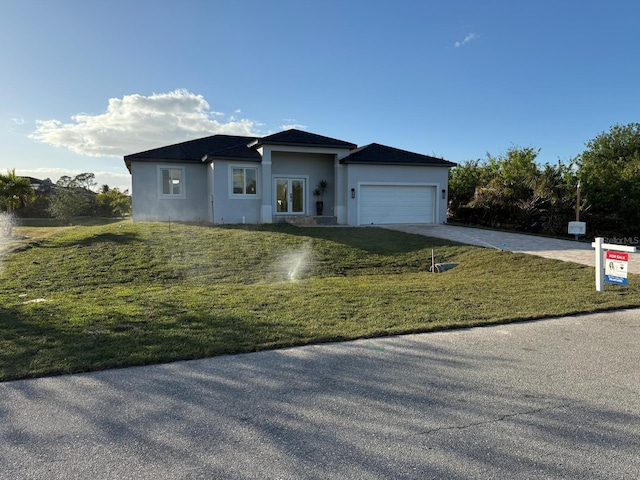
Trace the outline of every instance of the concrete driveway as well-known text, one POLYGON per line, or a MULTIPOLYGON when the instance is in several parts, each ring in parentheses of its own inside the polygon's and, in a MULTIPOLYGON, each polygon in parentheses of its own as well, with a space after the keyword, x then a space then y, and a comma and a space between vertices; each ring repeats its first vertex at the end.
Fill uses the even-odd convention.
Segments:
POLYGON ((273 479, 637 479, 640 468, 640 309, 507 325, 293 348, 163 365, 0 383, 0 479, 273 479))
MULTIPOLYGON (((489 230, 477 228, 436 224, 438 225, 380 225, 380 227, 411 233, 446 239, 466 244, 530 254, 557 260, 574 262, 595 267, 595 253, 590 243, 586 243, 569 240, 556 239, 539 236, 489 230)), ((640 274, 640 253, 630 255, 628 271, 632 273, 640 274)))

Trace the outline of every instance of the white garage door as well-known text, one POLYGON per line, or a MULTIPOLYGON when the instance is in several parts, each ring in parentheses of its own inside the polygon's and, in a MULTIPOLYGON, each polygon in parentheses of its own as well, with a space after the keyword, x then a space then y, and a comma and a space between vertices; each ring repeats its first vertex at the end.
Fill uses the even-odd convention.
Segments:
POLYGON ((364 185, 360 187, 359 216, 359 223, 363 225, 374 224, 420 223, 434 223, 435 187, 408 185, 364 185))

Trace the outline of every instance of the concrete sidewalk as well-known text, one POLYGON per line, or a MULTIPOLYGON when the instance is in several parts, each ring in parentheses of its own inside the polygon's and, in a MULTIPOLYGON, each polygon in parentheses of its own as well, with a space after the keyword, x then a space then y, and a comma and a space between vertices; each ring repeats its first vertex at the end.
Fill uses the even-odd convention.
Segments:
MULTIPOLYGON (((552 259, 577 263, 595 267, 595 253, 590 243, 586 243, 569 240, 565 240, 525 234, 488 230, 477 228, 446 225, 380 225, 379 227, 450 240, 462 243, 510 251, 530 254, 552 259)), ((640 253, 630 254, 628 271, 631 273, 640 274, 640 253)))

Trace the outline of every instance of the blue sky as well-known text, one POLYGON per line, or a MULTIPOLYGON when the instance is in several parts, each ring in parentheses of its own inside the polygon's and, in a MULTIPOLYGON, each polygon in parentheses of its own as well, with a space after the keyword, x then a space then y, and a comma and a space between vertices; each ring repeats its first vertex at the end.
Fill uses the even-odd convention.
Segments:
POLYGON ((569 160, 583 151, 586 142, 615 124, 638 122, 640 101, 638 50, 640 43, 640 3, 635 1, 513 0, 382 1, 154 0, 1 0, 0 5, 0 171, 15 167, 18 174, 56 180, 61 176, 93 171, 99 183, 126 189, 131 183, 122 155, 217 133, 264 135, 293 127, 363 145, 373 142, 461 162, 503 153, 512 146, 541 148, 541 163, 569 160))

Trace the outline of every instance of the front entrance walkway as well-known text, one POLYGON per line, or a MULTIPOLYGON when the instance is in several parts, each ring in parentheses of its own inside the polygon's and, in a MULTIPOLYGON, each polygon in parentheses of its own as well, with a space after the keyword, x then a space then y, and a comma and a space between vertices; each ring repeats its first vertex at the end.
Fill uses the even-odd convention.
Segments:
MULTIPOLYGON (((530 254, 552 259, 577 263, 595 267, 595 253, 590 243, 586 243, 569 240, 564 240, 533 235, 448 225, 433 224, 431 225, 386 225, 381 227, 405 232, 446 239, 462 243, 497 249, 530 254)), ((640 254, 631 254, 628 269, 630 273, 640 274, 640 254)))

